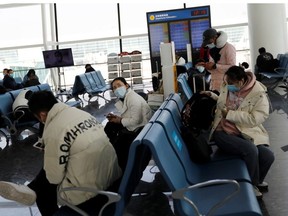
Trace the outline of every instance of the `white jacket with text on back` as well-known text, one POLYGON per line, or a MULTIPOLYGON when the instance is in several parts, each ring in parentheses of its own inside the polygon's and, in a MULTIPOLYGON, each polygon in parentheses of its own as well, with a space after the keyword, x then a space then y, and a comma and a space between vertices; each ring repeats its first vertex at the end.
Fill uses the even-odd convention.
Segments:
MULTIPOLYGON (((117 179, 121 176, 121 172, 115 151, 104 131, 103 126, 92 116, 88 113, 79 109, 67 106, 66 104, 59 102, 52 107, 48 114, 45 124, 43 136, 43 142, 45 146, 44 155, 44 168, 48 181, 53 184, 59 184, 60 188, 73 187, 87 187, 101 190, 105 190, 117 179)), ((81 203, 95 196, 94 193, 72 191, 68 191, 61 195, 66 200, 76 205, 81 203)))

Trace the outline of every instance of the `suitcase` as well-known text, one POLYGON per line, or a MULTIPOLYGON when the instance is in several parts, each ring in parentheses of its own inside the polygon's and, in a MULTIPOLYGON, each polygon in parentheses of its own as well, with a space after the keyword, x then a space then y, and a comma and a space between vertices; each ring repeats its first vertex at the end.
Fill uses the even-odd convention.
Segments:
POLYGON ((190 77, 192 77, 192 86, 191 85, 191 80, 188 81, 189 84, 193 93, 196 93, 197 89, 200 91, 205 91, 206 89, 206 84, 207 86, 206 82, 205 73, 195 73, 191 74, 188 78, 188 79, 190 78, 191 79, 190 77), (201 87, 202 85, 202 89, 201 87))

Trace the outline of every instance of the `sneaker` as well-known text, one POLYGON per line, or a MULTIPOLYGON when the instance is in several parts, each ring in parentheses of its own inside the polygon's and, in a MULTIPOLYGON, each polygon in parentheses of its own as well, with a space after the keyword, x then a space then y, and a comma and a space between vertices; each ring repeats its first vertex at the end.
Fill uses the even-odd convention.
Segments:
POLYGON ((266 191, 268 191, 268 183, 263 181, 263 182, 257 185, 257 187, 261 192, 266 191))
POLYGON ((36 194, 33 190, 28 187, 24 185, 18 185, 10 182, 0 181, 0 195, 4 198, 10 200, 12 200, 25 205, 30 206, 34 204, 36 200, 36 194))
POLYGON ((253 186, 255 195, 257 199, 262 199, 263 195, 256 186, 253 186))

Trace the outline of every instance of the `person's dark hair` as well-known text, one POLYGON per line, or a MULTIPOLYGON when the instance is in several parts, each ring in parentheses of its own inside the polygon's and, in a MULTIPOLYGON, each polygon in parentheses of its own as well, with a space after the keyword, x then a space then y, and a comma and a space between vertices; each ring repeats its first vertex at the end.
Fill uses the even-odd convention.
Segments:
POLYGON ((127 84, 130 88, 130 86, 125 79, 126 78, 120 77, 115 78, 113 81, 112 81, 110 85, 111 89, 113 89, 113 83, 118 80, 122 82, 126 85, 127 84))
POLYGON ((197 59, 195 63, 197 64, 201 62, 205 62, 205 60, 201 58, 197 59))
POLYGON ((86 64, 85 67, 85 69, 92 67, 91 64, 86 64))
POLYGON ((29 109, 33 114, 37 114, 44 111, 47 112, 49 112, 54 105, 59 102, 57 100, 51 91, 44 90, 42 91, 33 92, 33 93, 28 101, 28 105, 29 109))
POLYGON ((239 81, 243 79, 245 80, 243 81, 247 81, 248 77, 247 78, 247 73, 245 71, 243 67, 237 66, 232 66, 226 71, 225 76, 227 77, 232 81, 239 81))
POLYGON ((92 64, 86 64, 85 67, 85 72, 91 72, 96 70, 90 65, 92 64))
POLYGON ((34 69, 29 69, 28 73, 27 71, 27 76, 30 77, 32 75, 36 75, 36 73, 34 69))
POLYGON ((245 69, 249 68, 249 64, 246 62, 242 62, 241 64, 243 68, 244 66, 244 70, 245 69))
POLYGON ((260 54, 263 53, 267 52, 265 51, 267 50, 263 47, 260 47, 262 48, 258 48, 260 49, 258 50, 260 54))

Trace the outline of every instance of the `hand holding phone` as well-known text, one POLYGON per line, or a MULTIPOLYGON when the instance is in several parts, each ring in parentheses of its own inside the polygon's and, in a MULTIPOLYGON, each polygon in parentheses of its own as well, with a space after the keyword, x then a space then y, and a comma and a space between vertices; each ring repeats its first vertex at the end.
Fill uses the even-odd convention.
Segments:
POLYGON ((111 119, 116 117, 117 116, 112 113, 108 113, 106 116, 106 117, 110 122, 111 119))

